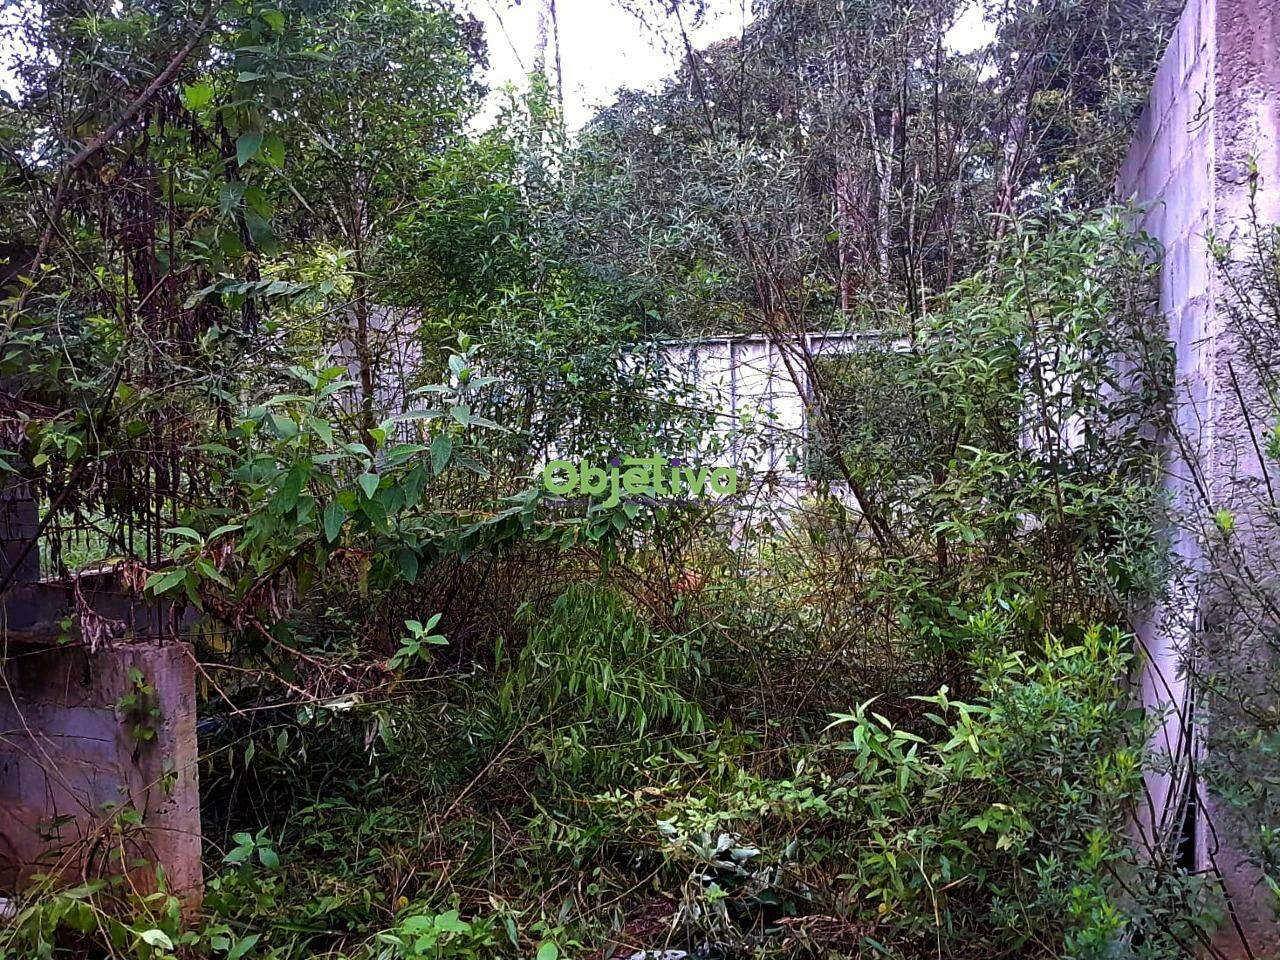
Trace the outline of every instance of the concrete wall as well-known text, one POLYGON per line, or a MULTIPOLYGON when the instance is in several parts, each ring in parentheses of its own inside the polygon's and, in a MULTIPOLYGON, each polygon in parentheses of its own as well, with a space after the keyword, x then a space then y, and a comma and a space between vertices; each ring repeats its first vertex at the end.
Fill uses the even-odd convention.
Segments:
POLYGON ((746 467, 757 472, 775 471, 788 481, 797 482, 803 477, 795 462, 802 456, 808 429, 806 410, 810 393, 802 354, 817 358, 837 356, 880 345, 883 338, 857 333, 825 332, 805 334, 803 341, 787 339, 783 346, 761 334, 740 334, 674 342, 663 347, 663 361, 696 388, 705 408, 719 411, 729 432, 746 418, 759 426, 760 445, 747 448, 740 443, 715 461, 716 465, 746 467))
POLYGON ((14 579, 21 583, 35 580, 39 574, 39 553, 34 549, 26 550, 26 543, 37 535, 38 523, 36 506, 26 484, 19 481, 6 483, 0 495, 0 577, 7 577, 17 564, 14 579))
MULTIPOLYGON (((700 407, 717 413, 722 452, 699 459, 702 464, 748 469, 758 481, 767 478, 767 506, 779 518, 800 506, 814 489, 804 460, 813 438, 810 419, 813 396, 806 363, 869 350, 906 350, 908 341, 865 332, 822 331, 778 338, 757 334, 736 334, 670 342, 663 347, 663 361, 686 383, 696 389, 700 407)), ((842 483, 832 482, 829 489, 838 496, 850 496, 842 483)))
POLYGON ((1233 511, 1242 532, 1237 544, 1244 552, 1273 549, 1270 535, 1249 542, 1248 530, 1275 530, 1263 521, 1263 470, 1248 412, 1266 409, 1261 386, 1243 359, 1247 345, 1227 320, 1225 274, 1214 265, 1209 238, 1242 242, 1250 235, 1250 199, 1256 197, 1262 222, 1280 221, 1280 3, 1275 0, 1189 0, 1165 55, 1118 184, 1119 195, 1149 205, 1141 223, 1166 249, 1161 275, 1161 305, 1177 348, 1178 385, 1174 428, 1168 440, 1170 488, 1180 519, 1169 535, 1185 574, 1174 586, 1170 601, 1152 612, 1140 632, 1147 656, 1142 692, 1146 705, 1171 710, 1156 744, 1174 759, 1170 773, 1148 777, 1150 802, 1140 819, 1143 832, 1162 855, 1172 855, 1185 824, 1185 803, 1190 791, 1198 801, 1196 866, 1219 873, 1230 895, 1235 918, 1221 929, 1216 945, 1227 956, 1270 956, 1280 949, 1270 895, 1244 857, 1243 832, 1257 827, 1236 820, 1192 775, 1232 718, 1215 703, 1190 703, 1184 669, 1193 650, 1202 669, 1245 673, 1241 659, 1254 660, 1248 636, 1229 637, 1231 616, 1218 592, 1212 513, 1221 507, 1233 511), (1231 651, 1231 659, 1215 660, 1214 647, 1231 651))
MULTIPOLYGON (((182 896, 189 910, 199 904, 202 888, 194 659, 183 640, 189 625, 186 609, 164 601, 144 603, 120 585, 117 570, 85 574, 70 582, 33 582, 39 552, 31 550, 16 583, 0 597, 0 896, 19 891, 33 874, 61 874, 61 881, 75 884, 83 878, 127 873, 139 892, 155 890, 157 864, 165 871, 165 888, 182 896)), ((0 530, 0 554, 9 564, 34 531, 35 507, 23 487, 9 485, 2 501, 11 518, 0 530)))
MULTIPOLYGON (((1204 445, 1210 370, 1205 353, 1214 314, 1208 234, 1214 215, 1214 126, 1213 121, 1215 36, 1213 17, 1215 0, 1189 0, 1159 67, 1150 96, 1119 178, 1118 193, 1146 206, 1140 226, 1163 243, 1164 259, 1160 277, 1160 305, 1177 348, 1178 402, 1175 413, 1181 433, 1197 451, 1204 445)), ((1197 624, 1196 597, 1184 594, 1149 614, 1138 633, 1147 660, 1142 679, 1142 700, 1147 709, 1173 711, 1157 738, 1157 747, 1177 760, 1171 772, 1147 775, 1149 804, 1139 815, 1147 840, 1171 856, 1183 825, 1182 806, 1190 786, 1192 738, 1188 736, 1192 706, 1182 664, 1197 624)), ((1202 567, 1199 537, 1183 524, 1170 531, 1171 548, 1189 570, 1202 567)), ((1176 483, 1172 491, 1181 512, 1198 510, 1194 489, 1176 483)), ((1191 467, 1179 446, 1169 442, 1170 474, 1185 477, 1191 467)))
POLYGON ((164 868, 167 888, 182 895, 191 907, 198 902, 201 888, 199 798, 196 765, 194 661, 180 641, 143 639, 112 644, 92 653, 87 648, 13 643, 6 645, 0 678, 0 885, 13 890, 33 873, 63 872, 65 880, 127 871, 140 890, 154 890, 156 863, 164 868), (121 829, 113 824, 123 810, 137 811, 141 822, 121 829), (123 699, 135 695, 138 678, 153 689, 132 708, 123 699), (133 728, 141 721, 146 731, 140 736, 133 728))

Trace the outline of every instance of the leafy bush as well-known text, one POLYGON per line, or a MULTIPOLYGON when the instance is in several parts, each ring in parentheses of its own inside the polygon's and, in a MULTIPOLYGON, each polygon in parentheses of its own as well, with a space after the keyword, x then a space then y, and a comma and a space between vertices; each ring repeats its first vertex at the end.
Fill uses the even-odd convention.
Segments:
POLYGON ((695 946, 707 939, 730 949, 783 940, 825 916, 831 943, 852 935, 847 954, 1058 957, 1172 956, 1204 942, 1221 918, 1209 879, 1174 869, 1150 870, 1126 827, 1134 804, 1142 802, 1147 720, 1127 705, 1122 684, 1132 662, 1128 637, 1113 629, 1093 627, 1074 645, 1050 639, 1036 657, 1019 651, 990 657, 972 702, 955 701, 946 690, 918 698, 907 723, 893 723, 869 701, 832 720, 828 744, 800 755, 788 780, 765 780, 750 776, 690 791, 671 803, 611 794, 620 823, 637 830, 648 814, 658 821, 669 869, 680 884, 684 942, 695 946))
POLYGON ((527 728, 530 750, 545 757, 546 775, 565 784, 584 785, 621 775, 626 766, 659 749, 668 737, 703 733, 709 722, 693 696, 701 673, 700 642, 696 631, 685 635, 667 634, 651 628, 617 592, 604 586, 585 584, 568 588, 541 618, 528 607, 524 616, 530 627, 525 643, 495 692, 497 713, 505 729, 527 728))

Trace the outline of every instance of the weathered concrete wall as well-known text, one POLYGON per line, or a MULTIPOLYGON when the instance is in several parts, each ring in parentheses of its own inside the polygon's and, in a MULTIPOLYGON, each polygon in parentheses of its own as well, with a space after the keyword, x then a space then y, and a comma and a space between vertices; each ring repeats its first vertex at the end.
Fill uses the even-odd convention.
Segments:
POLYGON ((1246 637, 1229 638, 1232 630, 1215 574, 1213 511, 1230 509, 1242 530, 1233 546, 1247 552, 1273 550, 1274 522, 1263 522, 1264 463, 1257 453, 1264 445, 1249 417, 1263 409, 1261 385, 1242 359, 1249 345, 1228 321, 1226 272, 1215 264, 1210 239, 1243 242, 1251 235, 1251 202, 1263 224, 1280 221, 1280 0, 1189 0, 1164 58, 1118 184, 1120 195, 1149 205, 1141 225, 1165 245, 1160 303, 1177 349, 1178 387, 1174 429, 1169 439, 1169 484, 1181 520, 1171 532, 1172 547, 1186 573, 1169 602, 1154 612, 1140 633, 1148 659, 1143 680, 1143 701, 1173 709, 1157 743, 1175 759, 1171 773, 1148 777, 1150 804, 1140 819, 1148 840, 1168 854, 1182 829, 1187 791, 1194 789, 1202 800, 1196 839, 1197 867, 1220 872, 1236 915, 1219 933, 1216 946, 1228 956, 1260 956, 1274 955, 1280 949, 1271 896, 1245 858, 1241 824, 1192 775, 1214 740, 1212 729, 1191 735, 1192 721, 1224 727, 1233 722, 1222 710, 1189 702, 1184 670, 1190 650, 1202 658, 1211 651, 1205 669, 1239 671, 1257 654, 1246 637), (1230 656, 1219 662, 1212 654, 1215 643, 1230 656))
POLYGON ((34 581, 39 575, 39 555, 35 549, 26 550, 26 542, 37 535, 38 517, 34 500, 27 490, 27 485, 20 482, 6 483, 0 495, 0 577, 6 577, 18 565, 13 577, 19 582, 34 581))
MULTIPOLYGON (((1147 205, 1141 227, 1163 242, 1165 257, 1160 279, 1160 305, 1177 348, 1177 374, 1181 395, 1176 412, 1183 435, 1202 441, 1208 382, 1203 347, 1213 313, 1210 285, 1211 261, 1207 232, 1213 216, 1214 137, 1212 125, 1214 41, 1213 16, 1214 0, 1189 0, 1161 63, 1120 178, 1119 193, 1147 205)), ((1143 676, 1142 699, 1148 709, 1169 709, 1174 712, 1158 736, 1158 747, 1183 761, 1193 742, 1184 735, 1191 707, 1185 675, 1180 668, 1195 623, 1193 598, 1177 598, 1157 611, 1144 623, 1139 635, 1149 662, 1143 676)), ((1149 807, 1139 813, 1145 832, 1153 844, 1167 848, 1181 826, 1181 801, 1188 787, 1189 765, 1181 761, 1170 774, 1148 774, 1149 807)), ((1173 551, 1191 568, 1200 566, 1199 540, 1191 530, 1181 527, 1170 531, 1173 551)), ((1176 445, 1169 445, 1174 474, 1185 474, 1187 468, 1176 445)), ((1179 486, 1173 491, 1183 509, 1191 508, 1187 490, 1179 486)))
MULTIPOLYGON (((34 582, 39 551, 28 550, 15 582, 0 596, 0 893, 16 892, 32 874, 60 874, 62 881, 126 873, 140 892, 155 890, 157 865, 164 870, 166 888, 182 896, 189 910, 198 905, 202 891, 194 659, 182 640, 189 625, 183 609, 167 602, 142 602, 120 585, 118 570, 83 575, 70 582, 34 582)), ((11 483, 4 489, 0 549, 6 573, 35 533, 36 508, 24 485, 11 483)))
POLYGON ((63 872, 67 880, 86 875, 121 874, 123 865, 140 889, 154 889, 156 864, 164 869, 167 887, 194 905, 201 891, 199 798, 196 765, 194 662, 181 641, 146 639, 112 644, 93 653, 82 647, 11 644, 5 649, 0 684, 0 882, 10 889, 34 873, 63 872), (135 824, 117 814, 133 810, 142 818, 135 824))

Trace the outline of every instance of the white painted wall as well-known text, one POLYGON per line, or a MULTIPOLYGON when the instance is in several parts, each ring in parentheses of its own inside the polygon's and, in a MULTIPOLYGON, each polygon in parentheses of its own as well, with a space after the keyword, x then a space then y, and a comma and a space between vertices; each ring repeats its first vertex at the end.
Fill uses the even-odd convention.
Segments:
POLYGON ((663 348, 665 360, 693 381, 704 405, 721 413, 726 433, 748 424, 758 428, 759 442, 741 439, 730 453, 715 458, 716 465, 746 467, 756 473, 771 472, 783 483, 801 483, 804 448, 808 438, 807 409, 811 396, 803 355, 805 349, 814 357, 848 354, 884 342, 876 333, 818 332, 780 342, 755 333, 672 342, 663 348))

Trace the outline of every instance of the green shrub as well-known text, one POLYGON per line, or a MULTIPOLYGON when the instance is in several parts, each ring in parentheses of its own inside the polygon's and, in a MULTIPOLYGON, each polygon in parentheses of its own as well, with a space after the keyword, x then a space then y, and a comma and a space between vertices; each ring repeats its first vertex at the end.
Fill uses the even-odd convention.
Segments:
MULTIPOLYGON (((1131 665, 1130 639, 1115 629, 1093 627, 1075 645, 1049 639, 1038 656, 1006 652, 983 663, 978 697, 961 703, 942 691, 914 699, 908 722, 892 723, 872 700, 833 720, 830 741, 798 758, 793 776, 781 781, 741 775, 735 783, 695 788, 658 806, 620 793, 611 795, 621 825, 632 830, 647 816, 657 819, 668 869, 682 892, 681 915, 690 944, 705 939, 740 946, 781 941, 813 915, 834 919, 843 935, 857 934, 846 955, 981 957, 1168 957, 1193 951, 1222 920, 1210 882, 1165 864, 1153 869, 1138 851, 1129 826, 1133 805, 1141 800, 1148 724, 1127 702, 1123 684, 1131 665)), ((831 934, 828 949, 843 941, 831 934)))
POLYGON ((495 691, 496 712, 505 728, 526 728, 528 749, 543 757, 548 771, 568 785, 613 776, 645 757, 668 737, 698 734, 709 724, 693 695, 700 676, 700 651, 697 633, 671 635, 651 628, 628 601, 609 588, 584 583, 570 588, 555 601, 543 617, 529 607, 521 615, 528 628, 527 639, 495 691))

